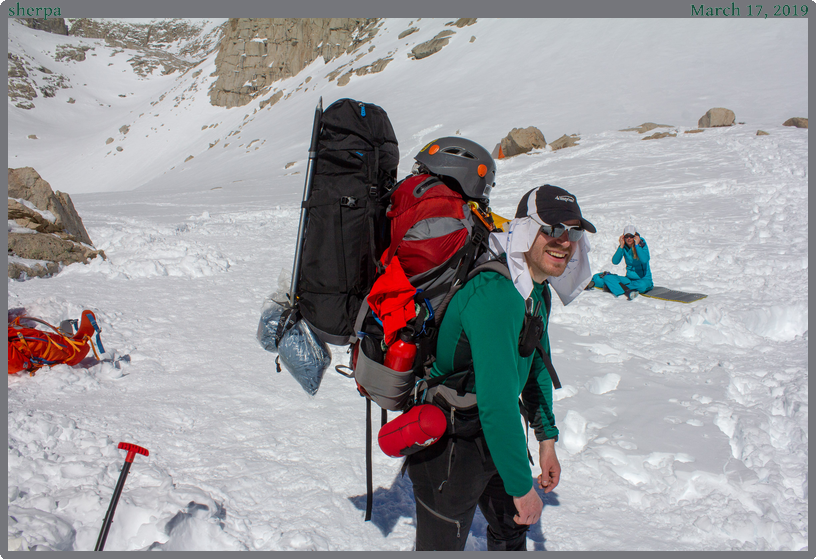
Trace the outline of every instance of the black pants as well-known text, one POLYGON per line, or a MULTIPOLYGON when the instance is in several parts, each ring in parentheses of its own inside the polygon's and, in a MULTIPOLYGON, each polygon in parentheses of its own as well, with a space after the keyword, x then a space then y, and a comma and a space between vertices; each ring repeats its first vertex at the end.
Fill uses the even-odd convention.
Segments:
POLYGON ((482 435, 471 438, 453 438, 447 436, 428 448, 409 457, 407 470, 413 484, 417 520, 416 551, 443 550, 464 550, 477 505, 488 522, 487 537, 488 550, 497 551, 526 550, 526 533, 529 526, 517 524, 513 519, 517 512, 511 495, 507 494, 482 435))

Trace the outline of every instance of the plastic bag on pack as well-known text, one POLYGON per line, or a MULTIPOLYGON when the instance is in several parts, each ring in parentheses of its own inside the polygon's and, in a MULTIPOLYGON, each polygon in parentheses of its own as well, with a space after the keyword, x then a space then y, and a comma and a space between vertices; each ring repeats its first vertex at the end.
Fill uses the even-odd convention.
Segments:
POLYGON ((314 395, 318 390, 325 372, 331 362, 331 353, 327 345, 318 339, 302 319, 295 321, 297 315, 289 313, 291 309, 287 303, 280 303, 270 298, 265 301, 262 311, 256 337, 263 348, 271 352, 279 354, 280 361, 308 394, 314 395), (285 328, 279 343, 275 344, 280 321, 284 321, 285 328))
POLYGON ((331 353, 327 345, 318 339, 303 320, 299 320, 284 334, 278 347, 278 351, 281 362, 308 394, 314 395, 318 390, 325 372, 331 362, 331 353))
POLYGON ((284 312, 290 309, 288 303, 280 303, 270 298, 265 301, 261 312, 261 316, 256 336, 259 342, 264 349, 271 352, 277 352, 276 337, 279 322, 284 312))
MULTIPOLYGON (((274 293, 268 296, 265 300, 261 310, 261 316, 256 336, 259 342, 264 349, 271 352, 277 352, 276 341, 276 336, 279 322, 284 312, 291 309, 288 299, 287 286, 290 282, 291 276, 286 270, 282 269, 279 275, 277 288, 274 293)), ((291 320, 297 318, 293 316, 291 320)))

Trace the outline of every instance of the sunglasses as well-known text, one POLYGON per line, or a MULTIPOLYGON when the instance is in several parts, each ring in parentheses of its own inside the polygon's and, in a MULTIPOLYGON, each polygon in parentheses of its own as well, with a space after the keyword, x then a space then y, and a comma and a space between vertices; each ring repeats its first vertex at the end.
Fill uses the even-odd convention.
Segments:
POLYGON ((634 235, 630 234, 625 234, 624 237, 624 239, 629 239, 634 238, 634 235))
POLYGON ((555 225, 542 225, 540 231, 546 235, 555 238, 559 238, 566 232, 568 232, 568 237, 570 241, 575 242, 579 241, 582 238, 584 231, 580 226, 569 226, 562 224, 557 224, 555 225))

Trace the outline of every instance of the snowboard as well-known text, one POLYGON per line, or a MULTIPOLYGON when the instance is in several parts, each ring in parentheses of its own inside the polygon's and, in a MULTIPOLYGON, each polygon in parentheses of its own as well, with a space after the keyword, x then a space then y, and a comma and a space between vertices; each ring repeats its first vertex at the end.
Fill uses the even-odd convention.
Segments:
MULTIPOLYGON (((661 300, 679 302, 688 304, 689 303, 706 298, 707 294, 695 293, 690 293, 656 286, 647 292, 643 293, 644 292, 639 293, 640 296, 658 299, 661 300)), ((604 288, 595 286, 594 289, 604 290, 602 289, 604 288)))
POLYGON ((653 298, 661 300, 685 303, 689 303, 706 298, 707 294, 695 293, 691 293, 668 289, 669 288, 655 286, 649 291, 644 293, 640 293, 641 296, 653 298))

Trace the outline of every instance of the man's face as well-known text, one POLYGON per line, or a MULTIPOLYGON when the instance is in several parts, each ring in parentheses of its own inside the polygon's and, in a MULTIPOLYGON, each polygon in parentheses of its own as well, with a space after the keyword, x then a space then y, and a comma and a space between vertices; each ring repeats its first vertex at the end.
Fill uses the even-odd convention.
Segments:
MULTIPOLYGON (((558 277, 564 272, 577 247, 577 242, 570 241, 566 231, 558 238, 551 237, 539 231, 533 244, 525 255, 533 280, 540 284, 549 277, 558 277)), ((570 220, 562 223, 572 226, 580 224, 579 220, 570 220)))

